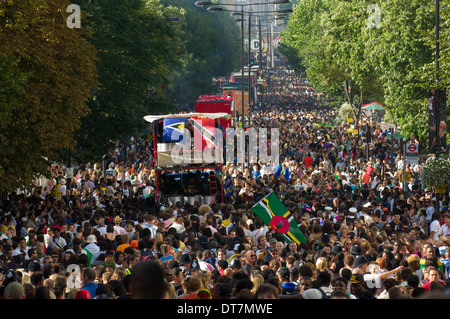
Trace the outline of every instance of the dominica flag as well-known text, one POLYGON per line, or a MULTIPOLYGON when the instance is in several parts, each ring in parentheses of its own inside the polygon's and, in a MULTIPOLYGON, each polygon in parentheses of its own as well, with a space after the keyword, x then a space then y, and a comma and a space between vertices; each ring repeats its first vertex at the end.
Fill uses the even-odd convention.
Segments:
POLYGON ((273 191, 252 207, 252 211, 269 227, 283 236, 287 242, 293 241, 299 244, 307 241, 304 235, 297 225, 293 215, 283 204, 273 191))
POLYGON ((180 142, 182 139, 185 132, 187 118, 185 117, 182 118, 168 118, 164 119, 163 124, 163 142, 180 142))
POLYGON ((316 125, 318 127, 330 127, 334 128, 335 126, 335 125, 329 122, 321 121, 323 122, 317 122, 316 125))

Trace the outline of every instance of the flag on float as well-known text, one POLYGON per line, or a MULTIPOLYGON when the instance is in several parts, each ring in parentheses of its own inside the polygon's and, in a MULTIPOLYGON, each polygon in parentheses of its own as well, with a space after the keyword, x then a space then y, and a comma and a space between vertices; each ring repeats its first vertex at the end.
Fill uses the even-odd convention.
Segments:
POLYGON ((273 191, 252 207, 252 211, 269 227, 283 236, 287 242, 293 241, 299 244, 307 241, 304 235, 298 226, 293 215, 283 204, 273 191))
POLYGON ((287 181, 291 180, 290 179, 290 175, 291 177, 290 171, 288 167, 286 167, 284 171, 284 176, 287 181))
POLYGON ((194 146, 195 150, 202 150, 215 148, 218 146, 216 142, 215 129, 216 129, 215 124, 215 120, 210 118, 206 118, 192 117, 194 130, 194 146))
POLYGON ((163 124, 163 136, 162 141, 165 142, 178 142, 182 141, 185 131, 187 118, 186 117, 183 117, 179 118, 168 118, 164 119, 163 124))

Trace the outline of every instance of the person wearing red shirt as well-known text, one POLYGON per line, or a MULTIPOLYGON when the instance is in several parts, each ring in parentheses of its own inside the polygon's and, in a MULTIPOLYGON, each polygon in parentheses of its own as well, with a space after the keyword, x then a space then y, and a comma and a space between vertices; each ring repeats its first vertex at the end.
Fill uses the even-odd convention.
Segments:
POLYGON ((366 172, 369 174, 370 177, 371 175, 372 174, 374 170, 373 164, 370 160, 367 164, 366 172))
POLYGON ((367 171, 365 172, 364 172, 362 176, 363 184, 368 184, 370 181, 370 175, 367 171))
POLYGON ((304 158, 305 168, 309 169, 307 168, 311 167, 313 160, 313 159, 310 155, 310 153, 308 153, 307 157, 304 158))
POLYGON ((429 271, 429 276, 428 274, 429 279, 423 286, 423 288, 429 291, 431 282, 437 282, 445 286, 445 282, 444 281, 440 279, 439 271, 438 268, 434 267, 431 267, 429 271))

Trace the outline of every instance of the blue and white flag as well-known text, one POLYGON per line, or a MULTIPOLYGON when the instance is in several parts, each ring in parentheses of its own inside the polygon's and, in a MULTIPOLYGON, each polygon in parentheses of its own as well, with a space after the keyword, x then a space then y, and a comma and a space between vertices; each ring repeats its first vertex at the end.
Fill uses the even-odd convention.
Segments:
POLYGON ((224 183, 224 193, 225 197, 230 197, 232 194, 232 186, 233 186, 231 177, 232 176, 228 175, 227 176, 224 183))
POLYGON ((178 142, 182 141, 185 131, 187 118, 183 117, 184 118, 170 118, 164 119, 163 126, 163 142, 178 142))

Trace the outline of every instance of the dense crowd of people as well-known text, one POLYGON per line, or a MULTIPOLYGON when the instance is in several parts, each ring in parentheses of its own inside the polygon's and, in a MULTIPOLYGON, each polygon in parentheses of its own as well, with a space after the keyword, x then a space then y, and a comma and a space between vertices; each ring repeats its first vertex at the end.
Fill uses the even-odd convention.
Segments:
POLYGON ((450 293, 450 215, 448 211, 448 193, 438 198, 421 184, 420 175, 423 160, 414 165, 404 162, 400 140, 388 139, 386 131, 368 119, 361 119, 362 123, 372 125, 371 136, 356 134, 352 123, 337 121, 337 110, 309 86, 306 80, 280 67, 271 78, 260 102, 249 119, 252 127, 280 128, 280 163, 276 166, 260 162, 249 165, 241 163, 227 163, 220 174, 228 193, 209 204, 175 202, 170 205, 157 205, 154 196, 156 175, 152 165, 154 159, 151 137, 142 135, 123 148, 119 147, 108 154, 105 168, 99 163, 76 163, 70 167, 62 163, 51 166, 53 177, 35 189, 33 194, 11 193, 0 209, 0 295, 6 299, 120 299, 128 298, 179 299, 358 299, 444 298, 450 293), (293 215, 307 242, 286 242, 277 230, 265 224, 251 209, 256 203, 273 191, 293 215), (405 171, 410 179, 403 183, 405 171))

